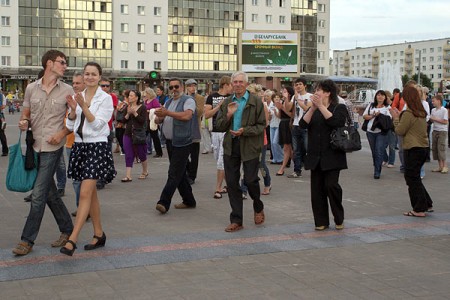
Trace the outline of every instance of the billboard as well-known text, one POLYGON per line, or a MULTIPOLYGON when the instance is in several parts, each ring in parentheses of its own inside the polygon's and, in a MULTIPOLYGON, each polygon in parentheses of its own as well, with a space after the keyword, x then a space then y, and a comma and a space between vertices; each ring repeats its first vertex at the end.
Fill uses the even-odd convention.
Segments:
POLYGON ((247 73, 252 76, 271 76, 275 77, 296 76, 300 75, 300 31, 294 31, 242 30, 239 36, 239 69, 247 73))

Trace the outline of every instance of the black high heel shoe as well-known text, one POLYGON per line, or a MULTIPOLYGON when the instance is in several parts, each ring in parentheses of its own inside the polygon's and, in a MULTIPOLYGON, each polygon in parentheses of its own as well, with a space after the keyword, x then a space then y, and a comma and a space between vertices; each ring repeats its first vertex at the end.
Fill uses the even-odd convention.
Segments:
POLYGON ((69 243, 74 247, 71 249, 69 249, 64 246, 65 247, 60 248, 60 253, 70 256, 73 256, 74 251, 78 248, 77 247, 75 243, 71 240, 68 240, 67 243, 69 243))
POLYGON ((99 237, 95 235, 92 237, 98 240, 97 241, 95 244, 88 244, 84 246, 84 250, 89 251, 89 250, 93 250, 100 247, 104 247, 106 242, 106 236, 104 232, 103 233, 101 237, 99 237))

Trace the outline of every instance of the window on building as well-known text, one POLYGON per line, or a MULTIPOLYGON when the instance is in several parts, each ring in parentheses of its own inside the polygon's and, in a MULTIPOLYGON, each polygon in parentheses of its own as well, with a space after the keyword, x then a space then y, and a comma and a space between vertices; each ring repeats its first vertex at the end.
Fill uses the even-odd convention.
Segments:
POLYGON ((121 42, 121 51, 128 51, 128 42, 121 42))
POLYGON ((10 26, 10 17, 8 16, 2 16, 1 19, 1 25, 4 26, 10 26))
POLYGON ((193 35, 194 33, 194 26, 189 26, 188 29, 189 33, 188 31, 189 35, 193 35))
POLYGON ((154 52, 161 52, 161 43, 154 43, 154 52))
POLYGON ((313 9, 313 1, 312 0, 308 0, 308 9, 313 9))
POLYGON ((323 67, 318 67, 317 69, 317 73, 320 74, 324 74, 325 72, 325 68, 323 67))
POLYGON ((173 30, 172 28, 173 34, 178 34, 178 25, 173 25, 173 30))
POLYGON ((107 8, 106 2, 100 2, 100 12, 107 12, 106 8, 107 8))
POLYGON ((279 16, 279 23, 281 24, 285 24, 285 16, 279 16))
POLYGON ((213 66, 213 70, 215 71, 219 71, 219 61, 214 61, 213 66))
POLYGON ((154 25, 154 34, 161 34, 161 25, 154 25))
POLYGON ((1 45, 4 46, 10 46, 11 40, 10 36, 2 36, 1 39, 1 45))
POLYGON ((319 20, 318 23, 318 27, 323 28, 325 28, 325 20, 319 20))
POLYGON ((426 54, 427 53, 425 48, 423 49, 422 50, 422 54, 426 54))
POLYGON ((189 43, 188 46, 188 51, 189 53, 193 53, 194 51, 194 44, 193 43, 189 43))
POLYGON ((1 5, 4 6, 10 6, 10 0, 1 0, 1 5))
POLYGON ((438 52, 442 52, 442 47, 438 47, 437 50, 438 52))
POLYGON ((172 52, 178 52, 178 43, 177 42, 173 42, 172 45, 172 52))
POLYGON ((88 30, 95 30, 95 20, 88 20, 88 30))
POLYGON ((145 33, 145 24, 138 24, 138 28, 137 29, 138 33, 142 33, 141 34, 145 33))
POLYGON ((137 61, 137 69, 140 70, 144 70, 145 68, 145 62, 143 61, 137 61))
POLYGON ((229 45, 224 45, 224 52, 225 54, 229 54, 229 49, 230 51, 229 45))
POLYGON ((266 0, 266 5, 267 7, 271 7, 272 5, 272 0, 266 0))
POLYGON ((325 59, 325 52, 323 51, 317 51, 318 55, 318 59, 322 60, 325 59))
POLYGON ((429 58, 430 62, 434 62, 434 57, 432 56, 429 58))
POLYGON ((404 51, 400 51, 400 56, 403 56, 404 55, 404 51))
POLYGON ((239 12, 236 12, 235 10, 234 15, 234 21, 239 21, 239 12))
POLYGON ((129 9, 128 5, 121 5, 121 14, 129 14, 129 9))
POLYGON ((438 79, 442 78, 442 74, 440 73, 436 74, 438 75, 438 79))
POLYGON ((286 0, 279 0, 279 6, 281 7, 285 7, 286 5, 286 0))
POLYGON ((426 62, 426 57, 422 57, 422 62, 426 62))
POLYGON ((257 6, 258 4, 258 0, 252 0, 252 4, 253 6, 257 6))
POLYGON ((145 6, 137 6, 137 14, 140 15, 145 15, 145 6))
POLYGON ((430 53, 434 53, 434 48, 430 48, 430 53))
POLYGON ((426 65, 422 66, 422 70, 425 71, 426 71, 426 66, 424 66, 426 65))
POLYGON ((224 20, 229 20, 229 11, 224 11, 224 20))
POLYGON ((429 66, 431 67, 431 70, 434 70, 434 65, 429 66))
POLYGON ((154 7, 154 15, 157 16, 161 16, 161 9, 162 11, 161 7, 154 7))
POLYGON ((265 16, 266 20, 266 23, 271 24, 272 22, 272 15, 267 15, 265 16))
POLYGON ((138 42, 137 44, 137 48, 138 52, 145 52, 145 43, 141 42, 138 42))
POLYGON ((317 42, 320 43, 325 43, 325 36, 319 35, 317 37, 317 42))
POLYGON ((318 4, 318 11, 323 13, 327 12, 325 10, 325 4, 318 4))
POLYGON ((437 59, 437 61, 442 61, 442 56, 438 56, 437 59))
POLYGON ((194 9, 193 8, 189 8, 188 11, 188 17, 193 18, 194 16, 194 9))
POLYGON ((258 15, 256 14, 252 14, 252 22, 257 22, 258 20, 258 15))
POLYGON ((391 57, 391 52, 388 52, 387 55, 387 57, 391 57))
POLYGON ((121 23, 121 32, 124 33, 128 33, 129 31, 129 24, 127 23, 121 23))
POLYGON ((11 56, 2 56, 1 59, 1 65, 4 66, 11 66, 11 56))
POLYGON ((161 70, 161 62, 159 61, 154 61, 154 69, 157 70, 161 70))

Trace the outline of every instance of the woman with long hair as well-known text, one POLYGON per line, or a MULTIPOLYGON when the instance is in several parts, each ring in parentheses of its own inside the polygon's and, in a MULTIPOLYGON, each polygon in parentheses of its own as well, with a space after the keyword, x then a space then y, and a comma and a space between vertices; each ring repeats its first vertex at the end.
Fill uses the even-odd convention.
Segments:
POLYGON ((293 152, 292 147, 292 138, 290 124, 291 119, 293 116, 292 108, 290 111, 288 107, 293 108, 289 104, 290 101, 295 92, 293 88, 289 86, 282 89, 282 97, 281 102, 275 103, 280 113, 279 134, 279 139, 278 143, 283 147, 283 160, 282 164, 280 168, 276 174, 276 176, 283 176, 285 168, 290 166, 290 162, 292 157, 293 152))
POLYGON ((380 123, 380 115, 385 115, 390 119, 388 99, 386 94, 384 90, 378 90, 375 95, 373 103, 369 104, 366 108, 363 114, 363 118, 368 121, 366 134, 371 149, 374 169, 374 179, 378 179, 380 178, 383 161, 386 150, 388 138, 387 133, 389 132, 382 130, 379 126, 375 125, 380 123))
POLYGON ((324 80, 317 84, 315 92, 311 97, 312 105, 307 111, 299 122, 299 126, 304 129, 308 129, 308 147, 305 162, 305 170, 311 170, 311 201, 315 225, 315 230, 322 231, 329 227, 329 217, 328 200, 333 214, 336 229, 341 231, 344 227, 344 209, 342 203, 342 189, 339 183, 340 170, 347 169, 346 153, 342 151, 332 149, 330 143, 331 139, 330 135, 333 129, 344 126, 346 122, 348 114, 347 107, 343 104, 339 104, 336 84, 331 80, 324 80))
POLYGON ((147 147, 146 143, 133 143, 133 136, 135 129, 145 129, 148 123, 148 116, 146 108, 141 102, 141 92, 132 89, 129 94, 127 112, 125 116, 125 122, 126 126, 123 141, 125 152, 126 172, 126 176, 120 181, 125 182, 131 182, 132 180, 131 171, 135 157, 138 157, 142 166, 142 172, 138 179, 145 179, 148 177, 147 160, 147 147))
POLYGON ((68 177, 81 182, 79 205, 77 211, 74 228, 65 246, 60 249, 61 253, 72 256, 75 250, 79 234, 89 214, 91 218, 94 230, 94 234, 92 242, 84 246, 84 250, 93 250, 105 245, 106 237, 101 224, 100 207, 96 186, 97 180, 102 180, 106 183, 111 182, 116 175, 111 149, 107 142, 110 131, 108 124, 114 109, 111 96, 98 86, 102 73, 102 69, 100 65, 94 62, 89 62, 85 65, 83 76, 86 90, 73 96, 65 97, 70 109, 66 123, 67 128, 75 133, 75 139, 69 160, 68 177))
POLYGON ((403 90, 403 98, 406 103, 407 107, 401 114, 397 108, 391 108, 390 112, 393 117, 396 135, 403 137, 403 145, 405 169, 404 176, 408 189, 412 210, 404 213, 405 216, 420 217, 426 217, 425 212, 432 210, 433 202, 422 182, 420 171, 426 160, 427 156, 427 149, 429 144, 427 134, 427 123, 426 121, 427 113, 422 104, 420 94, 415 86, 406 86, 403 90))

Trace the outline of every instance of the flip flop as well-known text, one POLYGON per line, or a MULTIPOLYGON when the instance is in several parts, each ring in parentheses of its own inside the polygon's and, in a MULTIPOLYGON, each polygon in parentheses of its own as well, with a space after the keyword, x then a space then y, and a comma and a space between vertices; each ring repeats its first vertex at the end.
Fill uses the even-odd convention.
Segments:
POLYGON ((236 223, 232 223, 226 227, 225 231, 228 232, 235 232, 243 229, 243 226, 236 223))
MULTIPOLYGON (((271 185, 266 193, 266 191, 264 191, 260 194, 265 195, 269 195, 272 188, 271 185)), ((266 188, 267 187, 263 188, 266 189, 266 188)))
POLYGON ((149 175, 148 171, 147 173, 143 173, 137 178, 140 179, 146 179, 149 175))
POLYGON ((284 174, 284 170, 282 173, 278 173, 277 171, 276 176, 283 176, 284 174))
POLYGON ((132 180, 132 179, 128 177, 125 177, 121 179, 121 182, 131 182, 132 180))
POLYGON ((217 199, 221 199, 222 197, 222 196, 221 192, 217 191, 214 193, 214 197, 212 198, 217 199))
POLYGON ((227 186, 224 186, 220 192, 218 193, 225 194, 229 191, 227 191, 227 186))
POLYGON ((414 217, 425 217, 425 215, 419 215, 413 211, 409 211, 402 214, 405 216, 414 217))

